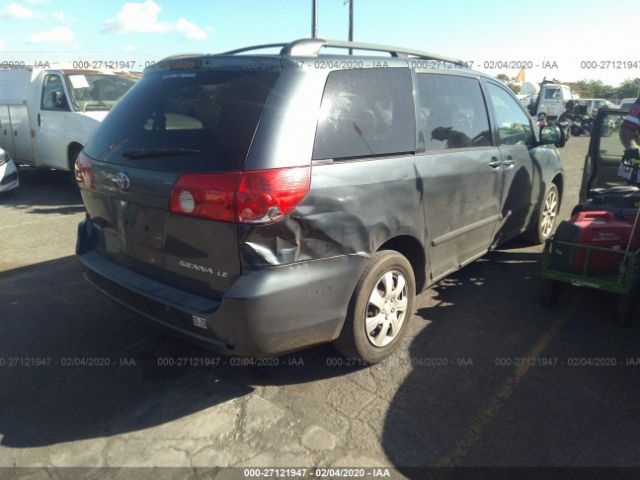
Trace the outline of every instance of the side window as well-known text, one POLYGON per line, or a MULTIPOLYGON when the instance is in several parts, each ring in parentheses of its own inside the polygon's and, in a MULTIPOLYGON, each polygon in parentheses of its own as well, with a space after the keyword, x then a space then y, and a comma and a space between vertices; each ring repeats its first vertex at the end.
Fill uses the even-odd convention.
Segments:
POLYGON ((417 74, 418 106, 417 104, 419 144, 427 151, 457 148, 466 148, 491 145, 491 136, 486 107, 479 81, 473 78, 452 75, 436 74, 417 74))
POLYGON ((44 110, 52 110, 65 111, 69 110, 68 104, 64 92, 61 79, 57 74, 49 74, 45 76, 43 83, 43 87, 41 101, 41 108, 44 110))
POLYGON ((518 102, 511 97, 505 90, 491 83, 487 83, 489 94, 494 110, 501 145, 528 145, 533 143, 533 132, 529 118, 525 113, 518 102))
POLYGON ((415 125, 411 75, 409 69, 393 68, 364 69, 335 71, 329 74, 323 96, 316 132, 313 154, 313 159, 344 158, 411 152, 415 151, 415 125))

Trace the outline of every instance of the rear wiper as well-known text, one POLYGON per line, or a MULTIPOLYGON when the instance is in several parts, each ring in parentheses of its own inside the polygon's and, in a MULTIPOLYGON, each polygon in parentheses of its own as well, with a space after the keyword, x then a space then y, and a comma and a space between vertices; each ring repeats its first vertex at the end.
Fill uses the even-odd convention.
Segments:
POLYGON ((129 159, 138 159, 162 156, 173 156, 187 154, 192 154, 201 153, 201 150, 197 149, 183 148, 166 148, 164 149, 151 149, 131 150, 123 152, 122 156, 129 159))

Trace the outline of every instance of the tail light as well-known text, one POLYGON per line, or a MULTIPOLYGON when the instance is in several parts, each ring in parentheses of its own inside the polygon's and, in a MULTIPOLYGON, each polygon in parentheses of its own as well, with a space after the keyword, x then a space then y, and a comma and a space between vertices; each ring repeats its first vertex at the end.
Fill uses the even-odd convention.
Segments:
POLYGON ((269 223, 277 221, 292 211, 304 198, 309 191, 311 167, 296 167, 290 168, 211 174, 181 175, 173 188, 169 211, 176 214, 192 216, 227 222, 250 223, 269 223))
POLYGON ((235 192, 238 186, 241 174, 233 171, 233 173, 192 175, 186 175, 180 176, 173 189, 170 206, 170 211, 174 213, 229 222, 233 222, 235 218, 235 192))
POLYGON ((81 151, 78 155, 75 162, 74 167, 75 178, 80 188, 87 188, 93 191, 95 184, 92 167, 92 159, 86 155, 81 151))

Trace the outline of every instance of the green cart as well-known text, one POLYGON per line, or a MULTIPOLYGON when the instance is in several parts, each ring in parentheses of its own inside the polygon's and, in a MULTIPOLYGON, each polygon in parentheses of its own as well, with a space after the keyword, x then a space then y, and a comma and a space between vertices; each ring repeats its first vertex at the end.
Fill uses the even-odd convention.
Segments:
POLYGON ((557 240, 554 236, 546 241, 544 249, 542 281, 540 293, 541 302, 547 306, 555 305, 563 288, 570 285, 599 289, 617 295, 617 306, 615 310, 615 318, 618 323, 624 325, 629 323, 633 315, 636 297, 639 291, 638 287, 640 274, 640 250, 627 252, 623 250, 606 248, 557 240))

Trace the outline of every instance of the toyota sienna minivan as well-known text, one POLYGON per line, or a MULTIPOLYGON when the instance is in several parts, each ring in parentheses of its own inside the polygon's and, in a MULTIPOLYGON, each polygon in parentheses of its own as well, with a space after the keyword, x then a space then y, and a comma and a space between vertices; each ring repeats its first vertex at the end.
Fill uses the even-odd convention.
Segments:
POLYGON ((542 243, 552 233, 563 191, 563 171, 556 148, 565 141, 556 126, 538 130, 515 96, 502 82, 467 68, 461 61, 409 49, 305 38, 288 44, 255 46, 215 55, 172 56, 152 66, 107 116, 77 159, 75 172, 87 213, 78 230, 77 255, 87 280, 115 301, 179 335, 228 355, 276 355, 331 341, 341 353, 370 364, 382 360, 397 348, 410 326, 416 294, 509 239, 521 234, 542 243), (320 53, 326 47, 368 52, 368 56, 320 53), (281 48, 278 54, 255 54, 260 48, 281 48))

